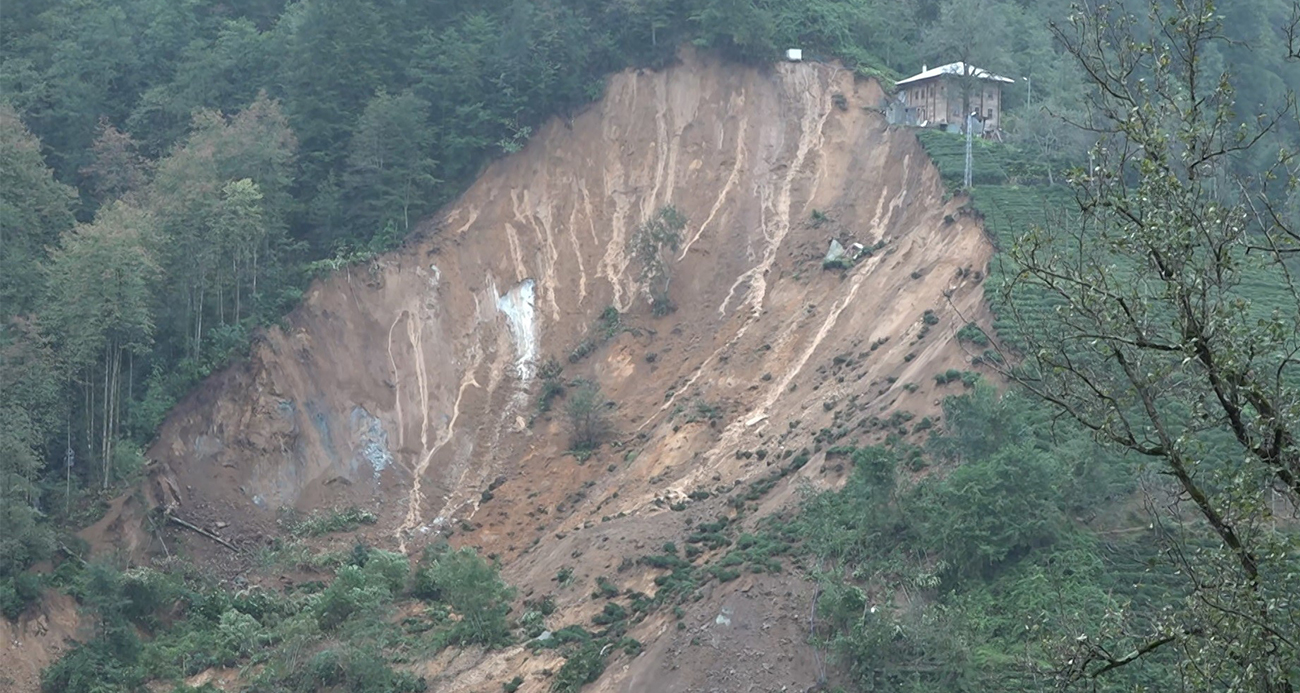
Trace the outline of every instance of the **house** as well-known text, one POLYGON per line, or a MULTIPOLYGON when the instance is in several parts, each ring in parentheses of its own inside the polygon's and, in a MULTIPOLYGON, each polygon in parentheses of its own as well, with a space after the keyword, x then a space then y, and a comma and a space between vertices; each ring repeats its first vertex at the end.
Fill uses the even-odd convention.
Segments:
POLYGON ((999 131, 1001 119, 1001 85, 1016 81, 961 62, 956 62, 931 69, 924 67, 921 73, 897 82, 898 98, 907 110, 906 120, 917 125, 964 131, 964 103, 969 103, 969 110, 978 114, 978 133, 990 135, 999 131))

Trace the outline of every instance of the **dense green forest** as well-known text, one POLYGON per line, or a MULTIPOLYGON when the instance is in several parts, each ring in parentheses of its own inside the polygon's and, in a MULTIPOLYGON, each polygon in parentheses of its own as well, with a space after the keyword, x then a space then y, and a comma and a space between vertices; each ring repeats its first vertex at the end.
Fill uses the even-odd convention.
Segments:
MULTIPOLYGON (((1069 0, 550 0, 405 2, 401 0, 14 0, 0 14, 0 515, 0 608, 8 618, 22 613, 48 578, 79 594, 102 615, 99 637, 49 673, 49 690, 93 690, 86 671, 112 671, 114 691, 206 664, 182 659, 187 649, 203 649, 219 664, 289 643, 306 628, 363 632, 375 625, 359 614, 419 588, 394 580, 396 556, 362 553, 332 563, 342 581, 321 595, 269 604, 214 604, 146 648, 135 633, 156 627, 160 602, 181 597, 199 605, 222 598, 152 574, 122 576, 65 563, 75 575, 41 577, 25 570, 53 553, 62 533, 92 518, 103 494, 130 482, 143 462, 141 452, 172 405, 204 376, 245 351, 251 331, 285 314, 314 274, 396 246, 419 219, 458 194, 490 158, 521 149, 544 118, 573 112, 601 95, 604 75, 630 65, 661 67, 689 42, 739 61, 768 62, 790 45, 886 81, 941 62, 963 60, 1025 80, 1006 89, 1009 145, 982 145, 973 200, 1004 249, 1075 193, 1069 172, 1098 137, 1063 121, 1094 124, 1096 85, 1050 27, 1069 24, 1069 0)), ((947 428, 921 449, 902 444, 841 452, 856 459, 855 478, 844 491, 816 498, 796 521, 767 537, 817 559, 827 583, 824 641, 865 690, 1021 690, 1037 688, 1056 662, 1078 652, 1078 632, 1115 632, 1114 658, 1184 624, 1150 615, 1187 606, 1191 593, 1139 534, 1106 535, 1131 526, 1083 529, 1077 518, 1138 490, 1140 452, 1097 445, 1084 422, 1064 428, 1017 395, 1003 400, 981 386, 947 403, 947 428), (893 621, 868 619, 864 594, 880 582, 844 578, 875 574, 906 585, 928 604, 893 621), (960 471, 918 486, 899 485, 894 471, 961 462, 960 471)), ((1196 62, 1205 75, 1231 72, 1234 125, 1283 107, 1300 82, 1286 29, 1295 9, 1288 0, 1249 0, 1218 6, 1227 40, 1206 42, 1196 62)), ((311 690, 302 670, 367 690, 415 690, 368 651, 337 661, 272 660, 264 690, 311 690)), ((1296 204, 1275 163, 1300 137, 1295 120, 1286 115, 1218 172, 1281 175, 1265 199, 1296 204)), ((1117 690, 1215 689, 1185 668, 1193 642, 1177 655, 1165 649, 1103 681, 1117 690)), ((929 135, 926 144, 950 183, 960 179, 959 143, 929 135)), ((997 329, 1011 339, 1024 329, 1007 297, 997 329)), ((1214 548, 1214 537, 1189 530, 1176 545, 1214 548)), ((1219 494, 1233 491, 1223 467, 1205 468, 1219 494)), ((1267 305, 1295 297, 1268 283, 1267 305)), ((1243 332, 1289 329, 1285 319, 1265 327, 1233 325, 1243 332)), ((1291 557, 1294 543, 1265 549, 1291 557)))

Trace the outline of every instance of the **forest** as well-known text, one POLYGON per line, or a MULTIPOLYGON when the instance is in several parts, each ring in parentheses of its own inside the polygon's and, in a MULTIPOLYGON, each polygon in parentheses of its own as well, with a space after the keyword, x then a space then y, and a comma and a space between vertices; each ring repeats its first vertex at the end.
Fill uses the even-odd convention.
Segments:
MULTIPOLYGON (((0 613, 15 619, 58 577, 29 572, 29 566, 69 551, 71 532, 95 519, 105 500, 139 480, 146 448, 171 407, 207 375, 247 353, 251 336, 295 307, 312 277, 398 247, 420 220, 462 192, 489 161, 520 150, 546 118, 572 115, 602 95, 605 75, 630 66, 662 68, 688 43, 745 64, 776 61, 788 46, 802 46, 806 58, 839 61, 886 84, 933 64, 962 60, 1021 80, 1006 89, 1008 159, 1036 185, 1042 160, 1064 162, 1043 195, 1064 195, 1094 144, 1104 139, 1097 77, 1069 44, 1069 0, 206 0, 11 0, 0 18, 0 577, 0 613)), ((825 642, 865 690, 1027 690, 1039 684, 1003 675, 1008 651, 1028 641, 1009 632, 1015 617, 985 618, 1010 591, 1053 633, 1115 627, 1127 649, 1142 648, 1133 632, 1175 627, 1128 613, 1191 600, 1162 569, 1146 575, 1154 590, 1130 588, 1149 554, 1126 542, 1104 543, 1068 520, 1133 492, 1134 458, 1153 453, 1112 426, 1139 398, 1105 412, 1070 399, 1091 379, 1064 380, 1049 359, 1036 374, 1007 374, 1029 389, 1003 399, 983 384, 947 403, 949 428, 922 449, 901 444, 846 452, 859 467, 845 491, 816 498, 790 527, 764 535, 832 561, 825 642), (860 590, 833 576, 858 570, 953 582, 934 610, 909 615, 929 640, 891 641, 882 625, 850 617, 863 607, 860 590), (894 487, 895 468, 957 458, 970 462, 945 482, 904 489, 894 487), (1018 504, 939 518, 925 514, 931 504, 963 505, 971 488, 1018 504), (1025 403, 1035 393, 1078 414, 1072 428, 1060 429, 1025 403), (934 577, 906 544, 972 572, 934 577), (1107 623, 1080 615, 1100 601, 1107 603, 1107 623), (1019 442, 990 435, 1007 429, 1025 432, 1019 442), (1061 573, 1063 562, 1088 568, 1061 573)), ((1246 128, 1277 114, 1249 147, 1230 147, 1218 176, 1277 180, 1264 196, 1284 217, 1298 208, 1291 152, 1300 146, 1293 96, 1300 91, 1294 4, 1287 0, 1248 0, 1212 7, 1225 37, 1194 57, 1199 74, 1230 73, 1213 126, 1246 128)), ((77 578, 104 614, 101 642, 138 651, 124 624, 155 618, 149 607, 124 605, 122 577, 92 571, 77 578)), ((1115 689, 1169 690, 1176 673, 1190 690, 1215 690, 1215 675, 1190 676, 1166 650, 1148 667, 1112 682, 1115 689)), ((385 576, 381 556, 332 566, 358 580, 390 581, 384 599, 407 588, 385 576)), ((1002 316, 1030 345, 1049 346, 1033 317, 1010 324, 1023 295, 1007 293, 1002 316)), ((1284 346, 1295 319, 1284 316, 1266 325, 1228 325, 1284 346)), ((1024 193, 1007 185, 975 201, 992 221, 1024 193)), ((76 659, 51 674, 47 690, 96 690, 75 682, 76 659)), ((1026 657, 1041 667, 1071 649, 1056 638, 1026 657)), ((275 606, 286 620, 328 618, 326 607, 275 606)), ((1222 445, 1223 420, 1192 432, 1202 448, 1222 445)), ((951 183, 950 141, 926 142, 951 183)), ((1295 536, 1261 550, 1288 558, 1294 568, 1295 536)), ((1220 495, 1234 493, 1221 468, 1206 469, 1220 495)), ((1123 655, 1089 651, 1098 669, 1119 663, 1123 655)), ((1274 430, 1240 427, 1241 446, 1274 430)), ((1243 409, 1259 415, 1267 400, 1245 395, 1243 409)), ((1300 611, 1271 593, 1274 614, 1300 611)), ((1183 539, 1200 548, 1214 539, 1194 532, 1183 539)), ((1221 131, 1193 141, 1211 152, 1221 131)), ((1170 403, 1184 417, 1204 403, 1170 403)), ((1027 250, 1012 261, 1031 268, 1037 256, 1027 250)), ((1177 16, 1189 3, 1154 3, 1177 16)), ((137 671, 120 679, 124 691, 142 679, 137 671)), ((1011 252, 1017 228, 1006 232, 1001 251, 1011 252)), ((397 679, 373 690, 406 690, 397 679)), ((1245 392, 1245 371, 1230 374, 1245 392)), ((1274 382, 1274 400, 1291 392, 1274 382)))

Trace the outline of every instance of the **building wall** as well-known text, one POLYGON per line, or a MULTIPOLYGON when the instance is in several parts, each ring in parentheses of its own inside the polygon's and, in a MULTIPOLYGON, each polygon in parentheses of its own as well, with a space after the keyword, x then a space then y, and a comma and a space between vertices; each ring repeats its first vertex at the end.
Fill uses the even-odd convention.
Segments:
MULTIPOLYGON (((906 105, 917 109, 917 120, 931 125, 960 124, 964 121, 962 105, 963 100, 959 81, 952 77, 938 77, 924 82, 908 85, 904 93, 906 105)), ((1001 86, 998 82, 986 81, 970 95, 971 106, 978 109, 986 130, 1000 129, 1001 86)))
POLYGON ((908 86, 906 93, 907 105, 917 108, 918 122, 925 122, 929 125, 945 124, 949 122, 948 90, 943 80, 933 79, 908 86))

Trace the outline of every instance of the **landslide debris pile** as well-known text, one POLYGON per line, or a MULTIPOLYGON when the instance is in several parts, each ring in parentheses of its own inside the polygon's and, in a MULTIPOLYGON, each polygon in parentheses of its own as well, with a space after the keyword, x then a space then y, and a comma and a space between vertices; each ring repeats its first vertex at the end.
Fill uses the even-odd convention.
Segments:
MULTIPOLYGON (((834 446, 910 430, 908 419, 937 416, 943 386, 932 374, 968 369, 971 357, 951 335, 971 321, 985 320, 981 283, 991 248, 961 199, 947 199, 939 176, 909 130, 889 128, 879 113, 880 87, 833 65, 806 63, 752 69, 691 55, 661 72, 629 71, 610 78, 603 101, 540 129, 523 151, 492 164, 459 200, 423 223, 401 250, 337 272, 315 284, 284 326, 259 337, 248 360, 213 377, 173 411, 151 451, 150 501, 238 546, 255 547, 278 532, 277 516, 348 506, 362 507, 377 520, 365 529, 369 541, 413 555, 441 537, 498 558, 523 597, 554 595, 553 625, 591 619, 602 608, 590 595, 593 580, 618 573, 619 588, 652 594, 664 569, 639 560, 716 518, 745 523, 795 501, 799 485, 833 486, 844 467, 825 457, 834 446), (644 273, 628 247, 633 234, 669 207, 681 216, 680 242, 667 258, 669 311, 653 310, 644 273), (599 394, 602 446, 576 455, 566 406, 579 390, 599 394), (822 262, 832 239, 847 249, 847 259, 822 262), (569 568, 571 587, 554 579, 569 568)), ((740 679, 804 686, 816 677, 805 647, 808 589, 787 573, 712 584, 675 630, 664 619, 645 619, 629 631, 646 649, 608 668, 594 690, 732 690, 740 679)), ((489 654, 440 657, 417 667, 443 690, 493 690, 518 673, 526 690, 546 690, 541 672, 561 662, 518 646, 489 654)), ((187 543, 218 561, 225 549, 194 535, 187 543)), ((120 542, 121 517, 110 516, 95 531, 120 542)))

